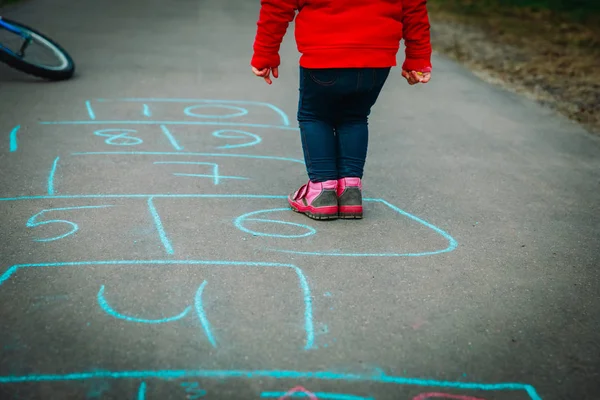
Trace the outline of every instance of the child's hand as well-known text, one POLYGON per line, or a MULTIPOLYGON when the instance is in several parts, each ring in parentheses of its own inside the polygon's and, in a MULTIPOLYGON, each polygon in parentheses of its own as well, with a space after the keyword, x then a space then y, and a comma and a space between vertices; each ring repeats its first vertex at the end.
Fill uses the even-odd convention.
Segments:
POLYGON ((278 78, 278 67, 272 68, 265 68, 261 70, 256 69, 258 68, 252 67, 252 71, 256 76, 264 78, 264 79, 268 85, 272 84, 272 80, 270 78, 271 70, 273 74, 273 78, 278 78))
POLYGON ((424 72, 410 71, 402 70, 402 76, 407 80, 410 85, 413 85, 418 83, 422 83, 424 84, 428 82, 431 78, 431 72, 424 72))

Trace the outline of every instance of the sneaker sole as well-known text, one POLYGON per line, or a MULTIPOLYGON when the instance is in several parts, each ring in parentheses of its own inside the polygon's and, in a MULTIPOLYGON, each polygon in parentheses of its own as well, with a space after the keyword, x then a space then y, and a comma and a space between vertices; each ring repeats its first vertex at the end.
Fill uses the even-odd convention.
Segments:
POLYGON ((341 219, 361 219, 363 218, 363 214, 361 213, 341 213, 337 216, 341 219))
POLYGON ((316 213, 309 210, 306 210, 302 211, 291 205, 291 209, 295 212, 301 214, 303 214, 312 219, 319 220, 334 220, 339 218, 338 213, 316 213))
POLYGON ((363 210, 362 206, 341 206, 338 214, 339 218, 346 219, 362 219, 363 217, 363 210))

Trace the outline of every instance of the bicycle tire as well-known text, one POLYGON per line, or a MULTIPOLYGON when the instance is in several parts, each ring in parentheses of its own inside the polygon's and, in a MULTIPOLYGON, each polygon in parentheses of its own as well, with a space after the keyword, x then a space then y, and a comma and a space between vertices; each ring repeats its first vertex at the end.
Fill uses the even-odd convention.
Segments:
POLYGON ((58 81, 70 79, 74 75, 75 69, 75 64, 72 58, 67 51, 54 41, 47 36, 36 30, 24 24, 2 17, 3 21, 16 27, 30 34, 37 39, 41 39, 42 44, 51 50, 57 55, 63 59, 63 64, 60 69, 49 67, 28 62, 20 58, 9 50, 0 47, 0 60, 12 67, 27 74, 53 81, 58 81))

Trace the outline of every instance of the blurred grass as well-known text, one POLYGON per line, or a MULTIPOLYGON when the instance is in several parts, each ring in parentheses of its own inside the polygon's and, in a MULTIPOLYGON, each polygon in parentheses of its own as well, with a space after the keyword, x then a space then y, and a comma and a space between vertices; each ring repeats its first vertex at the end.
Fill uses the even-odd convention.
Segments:
POLYGON ((600 0, 428 0, 432 26, 432 43, 435 49, 471 67, 485 72, 516 90, 527 93, 544 104, 549 105, 592 130, 600 133, 600 0))
POLYGON ((429 3, 469 15, 480 15, 487 14, 491 12, 508 15, 521 11, 530 12, 549 12, 569 18, 576 22, 598 22, 598 16, 600 13, 600 1, 596 0, 429 0, 429 3))

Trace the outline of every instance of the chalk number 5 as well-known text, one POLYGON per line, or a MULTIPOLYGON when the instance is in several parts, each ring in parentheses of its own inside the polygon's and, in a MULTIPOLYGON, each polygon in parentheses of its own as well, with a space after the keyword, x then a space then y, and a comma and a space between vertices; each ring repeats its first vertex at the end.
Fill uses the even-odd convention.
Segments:
POLYGON ((73 222, 65 220, 60 220, 58 219, 54 220, 38 221, 45 213, 52 212, 75 210, 80 209, 84 209, 103 208, 112 207, 112 205, 102 205, 100 206, 90 206, 68 207, 62 208, 46 209, 32 216, 27 222, 26 226, 29 228, 33 228, 38 227, 43 225, 54 224, 59 224, 68 225, 71 229, 67 232, 61 235, 49 238, 39 239, 34 239, 34 241, 41 242, 46 242, 58 240, 66 237, 75 233, 79 228, 77 224, 73 222))

